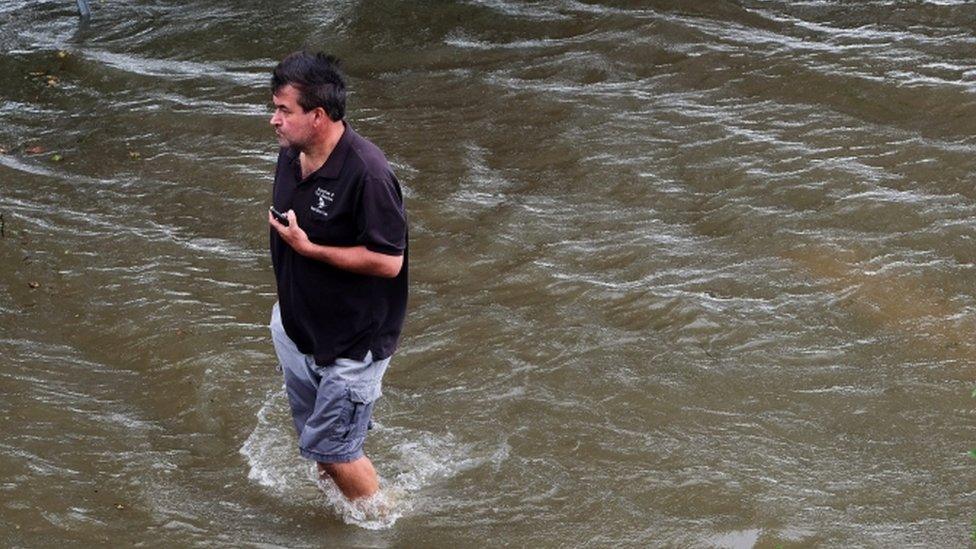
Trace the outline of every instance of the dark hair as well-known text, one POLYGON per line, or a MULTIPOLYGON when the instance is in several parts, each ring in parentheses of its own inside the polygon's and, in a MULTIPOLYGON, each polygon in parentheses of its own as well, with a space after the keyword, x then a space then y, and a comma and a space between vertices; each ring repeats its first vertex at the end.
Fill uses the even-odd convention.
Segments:
POLYGON ((323 108, 331 120, 338 121, 344 119, 346 96, 346 80, 340 69, 340 62, 338 58, 322 53, 313 53, 303 50, 288 55, 275 67, 271 80, 272 93, 276 94, 284 85, 290 85, 297 89, 299 95, 298 104, 307 112, 319 107, 323 108))

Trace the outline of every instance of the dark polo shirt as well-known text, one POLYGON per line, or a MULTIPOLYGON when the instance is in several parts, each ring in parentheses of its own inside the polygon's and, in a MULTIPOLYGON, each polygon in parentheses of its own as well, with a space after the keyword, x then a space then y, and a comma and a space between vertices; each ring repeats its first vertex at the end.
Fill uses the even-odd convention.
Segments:
POLYGON ((283 147, 279 152, 273 191, 273 205, 280 211, 295 210, 298 224, 315 244, 346 247, 363 245, 371 251, 404 257, 403 266, 397 277, 391 279, 353 273, 298 254, 271 228, 270 246, 283 325, 286 332, 301 352, 313 355, 318 366, 329 366, 338 357, 362 360, 370 350, 375 360, 391 356, 396 349, 405 315, 407 296, 407 225, 400 186, 381 150, 346 124, 344 133, 323 166, 302 181, 298 150, 283 147))

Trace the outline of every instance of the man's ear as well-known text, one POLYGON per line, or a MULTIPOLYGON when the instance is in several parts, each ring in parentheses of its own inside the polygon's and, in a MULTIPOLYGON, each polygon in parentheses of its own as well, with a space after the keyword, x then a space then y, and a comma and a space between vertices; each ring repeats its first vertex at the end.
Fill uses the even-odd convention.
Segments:
POLYGON ((322 107, 316 107, 313 112, 317 123, 325 123, 325 121, 329 119, 328 115, 322 107))

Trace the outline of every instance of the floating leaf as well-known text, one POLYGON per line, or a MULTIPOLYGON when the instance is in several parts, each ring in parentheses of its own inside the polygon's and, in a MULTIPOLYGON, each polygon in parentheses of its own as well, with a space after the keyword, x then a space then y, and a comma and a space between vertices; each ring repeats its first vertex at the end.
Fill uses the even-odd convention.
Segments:
POLYGON ((975 459, 976 459, 976 449, 972 449, 968 454, 969 456, 975 459))
POLYGON ((137 151, 129 151, 129 157, 132 159, 140 159, 141 157, 141 153, 137 151))
POLYGON ((61 50, 57 52, 57 57, 60 59, 64 59, 68 57, 68 52, 63 50, 61 50))
POLYGON ((63 156, 60 154, 55 153, 51 156, 51 160, 55 162, 59 162, 63 160, 63 156))

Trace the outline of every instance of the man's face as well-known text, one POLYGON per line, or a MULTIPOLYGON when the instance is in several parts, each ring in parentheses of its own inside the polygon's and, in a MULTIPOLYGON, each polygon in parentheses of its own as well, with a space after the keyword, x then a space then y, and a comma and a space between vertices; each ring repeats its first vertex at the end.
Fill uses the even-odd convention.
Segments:
POLYGON ((313 132, 313 124, 315 117, 315 110, 306 113, 298 103, 299 93, 297 89, 290 85, 285 85, 273 96, 274 112, 269 123, 274 127, 280 146, 285 147, 294 147, 302 151, 310 143, 313 132))

